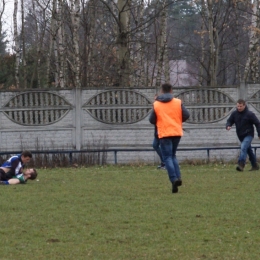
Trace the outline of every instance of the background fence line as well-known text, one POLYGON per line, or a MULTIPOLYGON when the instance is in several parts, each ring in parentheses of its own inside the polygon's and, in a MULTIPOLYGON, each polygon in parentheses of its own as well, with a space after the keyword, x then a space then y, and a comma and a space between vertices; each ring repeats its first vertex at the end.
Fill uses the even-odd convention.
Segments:
MULTIPOLYGON (((0 151, 20 151, 25 149, 35 151, 45 151, 68 150, 72 151, 101 150, 111 149, 120 152, 120 162, 127 163, 140 161, 147 162, 157 162, 160 158, 154 153, 151 157, 152 144, 154 132, 154 126, 149 123, 148 119, 154 100, 155 88, 145 88, 119 89, 67 89, 14 91, 0 91, 0 151), (126 149, 134 149, 136 153, 129 153, 126 149), (142 150, 142 157, 137 153, 142 150)), ((199 151, 207 147, 215 148, 211 156, 228 160, 234 159, 237 155, 229 149, 218 149, 218 147, 237 147, 240 143, 235 134, 235 126, 228 133, 225 129, 226 120, 236 106, 236 102, 240 97, 245 98, 250 109, 260 118, 260 88, 258 84, 236 86, 222 86, 211 88, 178 87, 173 90, 174 96, 181 99, 186 108, 190 111, 191 117, 183 126, 185 131, 180 143, 180 152, 178 156, 178 160, 197 159, 204 158, 199 151), (184 153, 185 149, 194 149, 194 153, 184 153)), ((113 163, 115 156, 109 152, 107 156, 107 163, 113 163)), ((253 145, 260 145, 259 139, 254 138, 253 145)))
MULTIPOLYGON (((154 150, 150 148, 141 148, 135 149, 131 148, 125 149, 111 149, 89 150, 50 150, 40 151, 36 150, 36 151, 33 150, 31 151, 33 155, 38 154, 67 154, 69 158, 69 161, 72 166, 73 163, 73 154, 94 153, 106 153, 113 152, 114 156, 114 164, 118 164, 117 154, 120 152, 154 152, 154 150)), ((187 148, 178 148, 177 152, 178 151, 192 152, 193 151, 206 151, 206 160, 208 164, 211 160, 210 155, 210 151, 215 150, 240 150, 240 146, 234 146, 232 147, 225 146, 221 147, 209 147, 187 148)), ((0 156, 7 155, 14 155, 19 154, 22 152, 20 151, 0 151, 0 156)), ((257 155, 257 150, 260 146, 251 146, 254 151, 255 155, 257 155)))

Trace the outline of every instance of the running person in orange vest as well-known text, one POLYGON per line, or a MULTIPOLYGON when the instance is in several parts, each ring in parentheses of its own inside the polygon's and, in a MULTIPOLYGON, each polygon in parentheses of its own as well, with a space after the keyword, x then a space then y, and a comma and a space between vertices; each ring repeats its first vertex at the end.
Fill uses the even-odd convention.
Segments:
POLYGON ((176 153, 180 140, 183 135, 182 122, 185 122, 190 117, 189 111, 185 108, 180 99, 174 98, 172 91, 172 85, 168 83, 164 83, 161 88, 162 94, 156 98, 156 100, 153 105, 153 110, 149 118, 150 124, 156 124, 158 132, 158 136, 160 141, 160 145, 163 159, 172 185, 172 193, 178 193, 178 186, 182 186, 182 182, 180 170, 177 158, 176 157, 176 153))

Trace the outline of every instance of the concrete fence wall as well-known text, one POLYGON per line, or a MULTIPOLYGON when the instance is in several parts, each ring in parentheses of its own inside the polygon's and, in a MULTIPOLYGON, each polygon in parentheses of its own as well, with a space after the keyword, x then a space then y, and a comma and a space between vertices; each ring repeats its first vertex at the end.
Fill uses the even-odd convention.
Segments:
MULTIPOLYGON (((140 89, 92 89, 44 90, 17 92, 0 92, 0 151, 14 151, 26 149, 33 150, 74 149, 79 150, 105 147, 110 148, 150 148, 153 140, 154 127, 150 124, 148 120, 155 94, 155 90, 151 88, 144 88, 140 89)), ((225 128, 226 120, 235 107, 237 99, 245 98, 250 109, 260 118, 260 90, 259 85, 243 85, 239 86, 228 86, 211 89, 191 88, 187 87, 174 89, 174 95, 181 99, 191 113, 191 119, 184 124, 185 131, 179 147, 235 146, 239 144, 235 132, 235 128, 228 132, 225 128)), ((153 152, 120 152, 117 157, 119 163, 129 163, 144 162, 153 163, 158 162, 158 156, 153 152)), ((211 158, 227 160, 235 159, 238 153, 235 149, 211 151, 211 158)), ((206 159, 206 151, 193 151, 191 152, 178 152, 178 160, 206 159)), ((108 162, 113 162, 114 158, 112 152, 108 157, 108 162)), ((256 135, 253 143, 260 145, 256 135)))

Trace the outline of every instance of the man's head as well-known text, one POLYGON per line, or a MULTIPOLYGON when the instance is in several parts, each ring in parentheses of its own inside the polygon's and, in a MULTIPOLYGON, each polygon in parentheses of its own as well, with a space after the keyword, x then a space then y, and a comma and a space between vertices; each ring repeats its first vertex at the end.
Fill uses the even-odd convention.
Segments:
POLYGON ((28 168, 30 169, 26 169, 23 174, 25 175, 23 176, 27 179, 29 179, 33 180, 37 178, 37 173, 36 169, 32 168, 28 168))
POLYGON ((171 93, 172 92, 172 88, 173 88, 171 84, 167 83, 166 83, 162 84, 162 85, 161 89, 163 93, 171 93))
POLYGON ((241 99, 240 98, 237 102, 236 107, 238 112, 240 112, 244 111, 245 107, 246 107, 246 103, 245 100, 241 99))
POLYGON ((32 153, 29 151, 23 151, 21 155, 21 159, 24 164, 29 163, 32 157, 32 153))

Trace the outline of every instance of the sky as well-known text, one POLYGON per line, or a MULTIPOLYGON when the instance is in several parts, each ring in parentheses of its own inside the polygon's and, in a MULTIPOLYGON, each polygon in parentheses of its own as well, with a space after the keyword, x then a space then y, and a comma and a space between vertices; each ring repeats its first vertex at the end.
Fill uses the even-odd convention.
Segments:
MULTIPOLYGON (((14 0, 7 0, 7 2, 5 8, 4 17, 5 27, 8 28, 11 26, 12 26, 13 22, 13 16, 14 4, 14 0)), ((2 9, 2 5, 0 5, 1 7, 2 9)))
MULTIPOLYGON (((13 16, 14 4, 14 0, 7 0, 6 6, 5 7, 5 11, 3 17, 4 24, 3 25, 3 29, 7 31, 8 36, 8 40, 11 41, 12 41, 13 23, 13 16)), ((12 52, 11 47, 11 43, 7 46, 7 50, 8 52, 12 52)), ((0 7, 2 7, 1 4, 0 7)))

